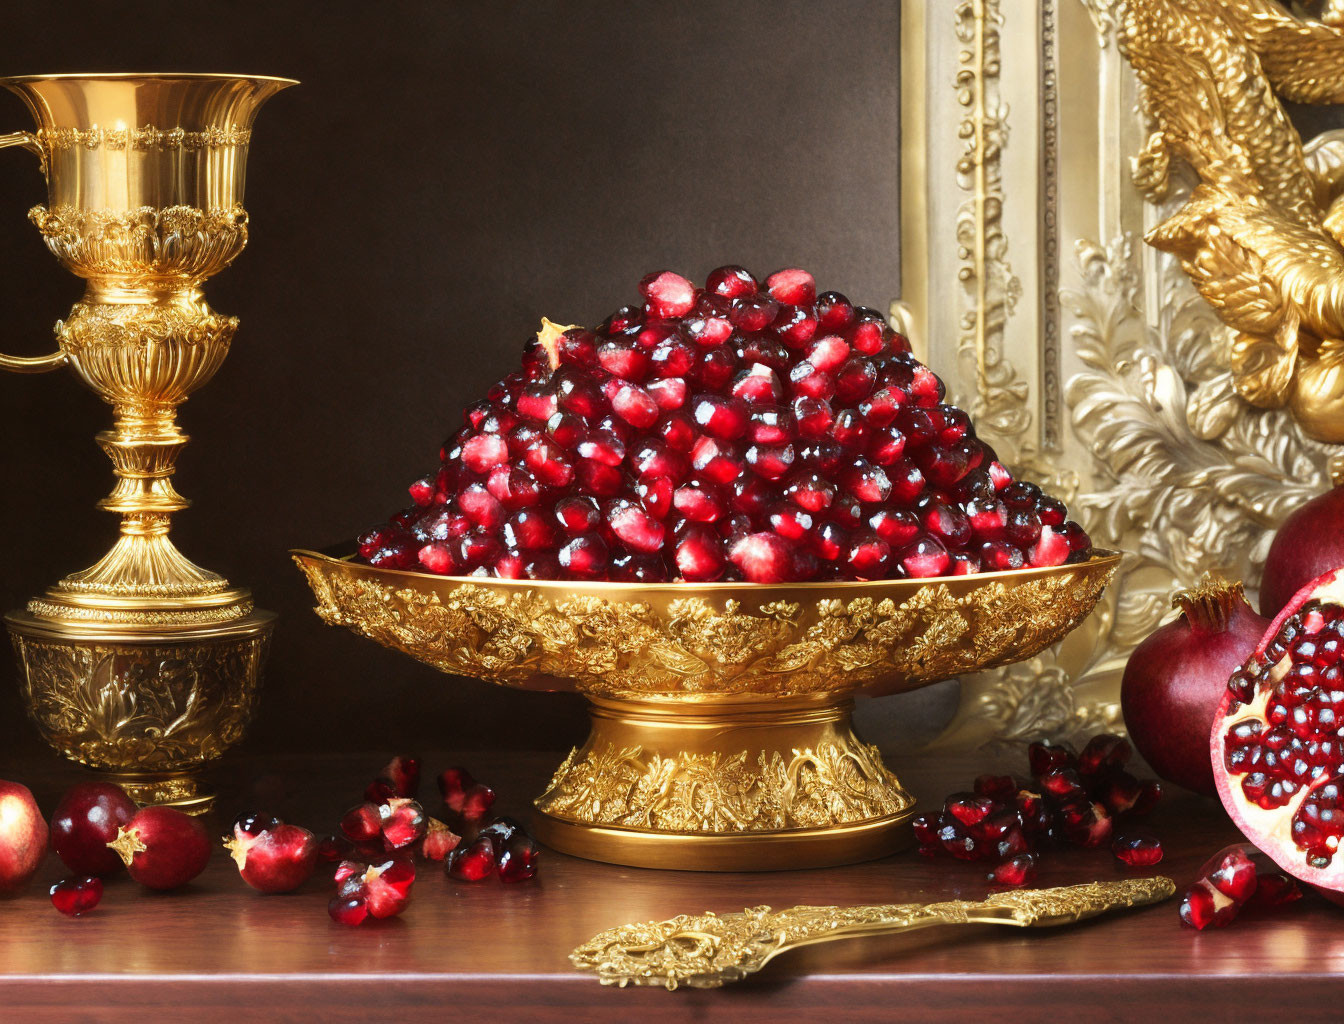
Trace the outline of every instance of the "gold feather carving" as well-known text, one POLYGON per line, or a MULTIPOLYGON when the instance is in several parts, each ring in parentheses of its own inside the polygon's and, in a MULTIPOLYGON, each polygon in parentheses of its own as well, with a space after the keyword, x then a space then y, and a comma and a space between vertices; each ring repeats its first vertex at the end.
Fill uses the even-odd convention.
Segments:
POLYGON ((1149 244, 1178 256, 1187 275, 1235 336, 1230 350, 1236 392, 1253 405, 1270 408, 1287 405, 1309 435, 1323 441, 1344 442, 1344 251, 1339 240, 1344 224, 1344 134, 1333 133, 1305 148, 1280 102, 1344 103, 1344 29, 1295 16, 1271 0, 1127 0, 1118 23, 1118 42, 1143 86, 1143 110, 1153 130, 1135 162, 1135 182, 1155 200, 1166 195, 1173 168, 1184 163, 1201 181, 1184 205, 1147 235, 1149 244))

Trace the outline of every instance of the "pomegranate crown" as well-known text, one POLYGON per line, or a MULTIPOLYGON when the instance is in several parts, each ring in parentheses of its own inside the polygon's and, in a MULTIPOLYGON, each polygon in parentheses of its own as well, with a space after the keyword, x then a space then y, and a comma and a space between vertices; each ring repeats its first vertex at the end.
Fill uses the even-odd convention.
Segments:
POLYGON ((1229 581, 1213 571, 1205 572, 1194 587, 1177 591, 1172 598, 1172 607, 1179 609, 1192 625, 1199 629, 1221 631, 1225 629, 1230 615, 1236 603, 1245 603, 1242 581, 1229 581))

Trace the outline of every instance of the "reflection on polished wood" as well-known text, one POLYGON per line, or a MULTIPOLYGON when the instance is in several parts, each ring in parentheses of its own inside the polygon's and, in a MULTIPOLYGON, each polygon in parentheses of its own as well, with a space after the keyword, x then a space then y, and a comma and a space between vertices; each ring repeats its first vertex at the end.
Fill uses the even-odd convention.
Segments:
MULTIPOLYGON (((1272 984, 1276 1009, 1286 1019, 1315 1020, 1344 993, 1344 916, 1316 896, 1277 916, 1242 920, 1230 929, 1196 934, 1177 925, 1174 902, 1052 931, 956 929, 817 946, 792 953, 745 982, 719 992, 607 989, 569 965, 568 952, 606 927, 704 910, 735 911, 745 906, 979 899, 987 893, 983 865, 925 860, 912 852, 853 867, 791 872, 710 875, 618 867, 545 852, 537 880, 520 885, 450 883, 436 868, 424 868, 405 917, 373 927, 346 930, 326 917, 327 883, 316 879, 296 895, 267 897, 245 889, 221 847, 203 878, 178 894, 153 894, 124 879, 110 883, 102 905, 85 920, 57 916, 44 893, 61 869, 51 858, 29 890, 0 906, 0 1019, 67 1021, 82 1012, 166 1015, 164 1019, 235 1019, 242 1004, 269 1019, 388 1020, 433 1010, 533 1021, 716 1019, 721 1012, 743 1022, 828 1018, 849 1021, 997 1019, 1101 1020, 1140 1014, 1149 1006, 1214 1020, 1219 1009, 1261 1004, 1272 984)), ((381 752, 359 757, 239 758, 234 777, 220 780, 220 812, 260 806, 312 827, 334 822, 386 756, 381 752)), ((1236 837, 1215 802, 1178 796, 1159 809, 1150 824, 1168 850, 1158 870, 1184 885, 1205 857, 1236 837)), ((528 795, 545 779, 552 755, 462 755, 426 757, 429 770, 462 760, 499 790, 505 811, 524 813, 528 795)), ((1042 887, 1126 876, 1108 851, 1047 857, 1039 882, 1042 887)), ((926 803, 967 782, 984 763, 947 763, 931 769, 897 759, 894 765, 926 803)), ((0 759, 0 777, 29 781, 47 812, 78 773, 67 766, 0 759)))

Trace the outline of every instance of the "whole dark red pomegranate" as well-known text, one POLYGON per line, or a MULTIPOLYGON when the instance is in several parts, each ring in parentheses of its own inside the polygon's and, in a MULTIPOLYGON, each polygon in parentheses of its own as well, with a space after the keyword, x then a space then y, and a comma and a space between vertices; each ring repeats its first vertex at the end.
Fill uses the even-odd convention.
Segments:
POLYGON ((1312 581, 1292 598, 1268 628, 1252 655, 1231 677, 1214 721, 1210 742, 1215 784, 1225 808, 1247 838, 1291 875, 1324 889, 1344 892, 1344 858, 1338 851, 1344 832, 1344 640, 1344 569, 1333 570, 1312 581))
POLYGON ((878 313, 832 291, 818 295, 812 274, 796 269, 781 270, 762 283, 740 266, 713 270, 702 289, 670 270, 647 275, 639 284, 643 305, 618 309, 597 329, 559 328, 549 322, 524 352, 522 367, 496 384, 442 447, 440 468, 410 485, 414 505, 357 538, 360 557, 379 567, 513 578, 685 582, 851 580, 940 576, 1060 565, 1089 558, 1090 540, 1059 501, 1028 482, 1015 482, 960 409, 943 402, 945 387, 878 313))
POLYGON ((1259 609, 1267 617, 1273 618, 1302 587, 1326 571, 1344 565, 1344 487, 1337 478, 1335 488, 1310 500, 1290 515, 1279 527, 1267 555, 1259 595, 1259 609))
POLYGON ((87 782, 75 785, 65 793, 52 816, 51 825, 51 846, 70 870, 80 875, 108 875, 122 870, 124 866, 118 853, 107 845, 116 839, 119 828, 129 823, 136 813, 137 805, 121 787, 106 782, 87 782))
POLYGON ((1134 650, 1126 665, 1121 690, 1122 713, 1134 746, 1161 778, 1208 796, 1217 795, 1208 753, 1209 730, 1227 687, 1227 679, 1255 649, 1269 621, 1256 614, 1245 600, 1241 584, 1206 576, 1195 589, 1176 593, 1171 603, 1182 612, 1175 620, 1159 628, 1134 650))

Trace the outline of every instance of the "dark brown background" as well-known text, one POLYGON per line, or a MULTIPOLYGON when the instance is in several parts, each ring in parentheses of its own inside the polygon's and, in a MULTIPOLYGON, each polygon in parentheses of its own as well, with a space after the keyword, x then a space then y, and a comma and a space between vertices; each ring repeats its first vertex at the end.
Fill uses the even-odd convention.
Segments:
MULTIPOLYGON (((231 356, 217 377, 185 406, 181 421, 193 440, 181 459, 178 486, 197 506, 179 517, 175 537, 189 557, 254 588, 260 604, 282 613, 255 744, 309 748, 472 746, 513 742, 560 747, 577 737, 583 710, 575 698, 517 694, 439 674, 319 622, 286 548, 332 545, 405 503, 404 484, 428 469, 463 407, 509 368, 542 314, 563 322, 593 322, 630 299, 643 271, 668 266, 698 277, 722 262, 741 262, 761 273, 799 263, 858 301, 885 308, 898 284, 898 5, 887 0, 707 0, 686 4, 594 0, 535 2, 181 4, 68 2, 16 5, 6 12, 0 74, 127 70, 227 71, 289 75, 303 81, 261 111, 248 170, 252 242, 238 263, 206 286, 212 305, 243 320, 231 356)), ((0 375, 0 601, 12 608, 64 573, 95 561, 113 538, 114 520, 91 505, 110 488, 110 467, 91 440, 110 412, 66 372, 37 378, 0 375)), ((52 324, 78 295, 79 284, 57 266, 23 216, 44 194, 34 160, 17 150, 0 158, 3 348, 27 355, 47 349, 52 324)), ((0 678, 0 742, 33 743, 6 659, 0 678)), ((889 698, 877 712, 883 733, 931 705, 927 698, 889 698)), ((0 131, 31 127, 17 98, 0 97, 0 131)))

